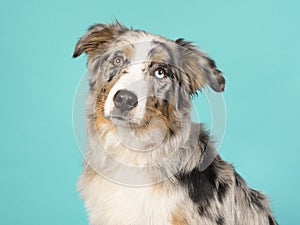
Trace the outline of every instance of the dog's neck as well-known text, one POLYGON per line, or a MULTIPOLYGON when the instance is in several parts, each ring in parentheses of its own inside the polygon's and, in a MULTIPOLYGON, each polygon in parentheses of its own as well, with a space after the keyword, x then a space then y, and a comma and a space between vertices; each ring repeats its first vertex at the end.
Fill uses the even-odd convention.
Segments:
POLYGON ((115 129, 111 129, 104 124, 97 134, 90 131, 88 143, 89 147, 85 158, 87 163, 98 173, 115 180, 126 183, 142 184, 152 182, 160 181, 163 179, 172 179, 175 174, 188 172, 199 166, 208 143, 204 140, 201 140, 201 136, 208 136, 200 124, 196 124, 186 121, 184 131, 179 132, 184 136, 177 135, 170 137, 167 141, 163 140, 164 134, 162 130, 158 129, 156 130, 151 128, 151 133, 139 133, 127 127, 119 127, 115 129))

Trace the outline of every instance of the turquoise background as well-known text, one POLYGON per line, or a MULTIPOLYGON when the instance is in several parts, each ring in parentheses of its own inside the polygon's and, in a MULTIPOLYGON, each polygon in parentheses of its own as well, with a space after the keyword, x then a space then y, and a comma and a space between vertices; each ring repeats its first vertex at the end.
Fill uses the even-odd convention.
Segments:
POLYGON ((111 22, 116 18, 127 25, 163 35, 173 39, 183 37, 193 41, 212 56, 226 76, 227 83, 225 95, 227 111, 227 127, 221 153, 226 160, 232 162, 248 182, 250 186, 261 190, 270 196, 272 208, 280 224, 296 225, 300 222, 299 176, 300 168, 299 163, 300 151, 298 142, 299 134, 300 97, 299 93, 300 77, 300 32, 299 28, 300 14, 300 1, 252 0, 247 2, 238 0, 218 1, 124 1, 41 1, 37 0, 17 1, 1 1, 0 14, 0 85, 1 115, 0 136, 0 224, 11 225, 45 225, 88 224, 83 204, 78 195, 75 185, 81 170, 81 155, 77 148, 72 131, 72 109, 73 97, 78 83, 86 69, 86 56, 75 60, 70 57, 77 40, 91 24, 99 22, 111 22))

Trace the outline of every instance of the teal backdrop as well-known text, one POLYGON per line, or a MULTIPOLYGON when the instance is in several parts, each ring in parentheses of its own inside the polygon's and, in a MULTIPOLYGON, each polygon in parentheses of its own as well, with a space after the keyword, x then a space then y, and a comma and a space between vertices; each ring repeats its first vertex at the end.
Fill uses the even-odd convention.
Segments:
MULTIPOLYGON (((300 223, 300 206, 299 191, 300 181, 299 150, 300 82, 300 31, 299 27, 300 15, 300 0, 261 0, 241 1, 237 0, 185 1, 70 1, 53 0, 49 1, 32 0, 22 1, 1 1, 0 14, 0 97, 1 102, 0 149, 0 225, 63 225, 72 224, 81 225, 88 224, 85 210, 76 190, 76 182, 81 170, 82 157, 76 145, 72 128, 72 107, 74 94, 78 83, 86 69, 86 56, 75 60, 71 56, 77 40, 91 24, 112 22, 116 18, 124 24, 166 36, 172 39, 183 37, 194 42, 212 56, 226 76, 226 90, 224 94, 227 112, 227 126, 223 143, 220 152, 225 159, 233 163, 251 187, 261 190, 270 196, 272 209, 280 224, 295 225, 300 223)), ((196 106, 200 107, 201 96, 194 100, 196 106)))

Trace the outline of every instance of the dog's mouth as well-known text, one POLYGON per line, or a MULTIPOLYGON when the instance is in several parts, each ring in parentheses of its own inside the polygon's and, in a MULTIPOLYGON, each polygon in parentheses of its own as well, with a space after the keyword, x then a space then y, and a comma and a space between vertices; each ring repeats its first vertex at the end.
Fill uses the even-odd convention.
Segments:
POLYGON ((108 118, 114 125, 125 126, 136 126, 138 125, 136 121, 131 117, 130 112, 126 111, 114 110, 113 111, 108 117, 108 118))
POLYGON ((128 119, 128 118, 121 116, 111 116, 110 119, 113 120, 127 121, 128 119))

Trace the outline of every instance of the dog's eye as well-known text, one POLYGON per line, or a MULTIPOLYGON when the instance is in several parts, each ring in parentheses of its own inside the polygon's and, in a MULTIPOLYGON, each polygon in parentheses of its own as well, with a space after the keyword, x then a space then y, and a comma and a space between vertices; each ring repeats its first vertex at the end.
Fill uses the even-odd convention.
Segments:
POLYGON ((113 63, 114 65, 119 67, 123 65, 123 58, 122 58, 118 56, 113 59, 113 63))
POLYGON ((165 77, 166 75, 166 71, 164 69, 160 68, 159 68, 155 70, 154 74, 156 78, 161 79, 165 77))

